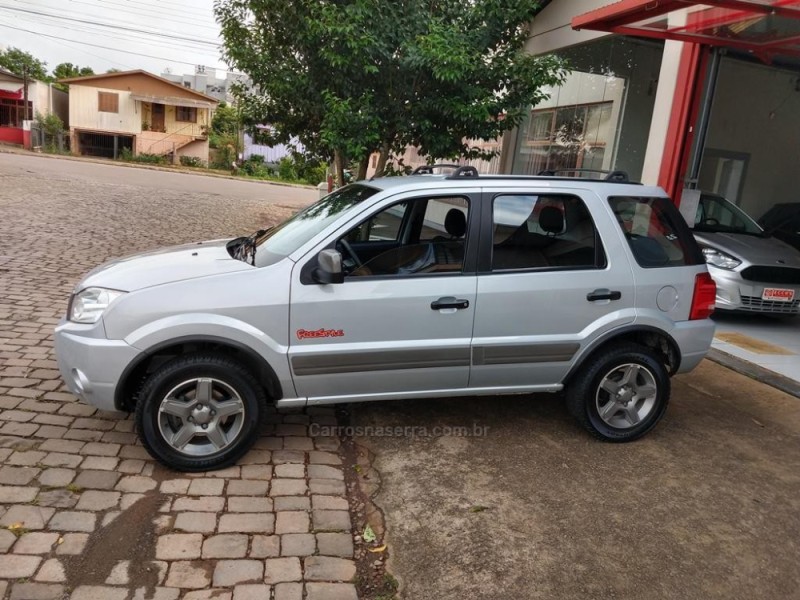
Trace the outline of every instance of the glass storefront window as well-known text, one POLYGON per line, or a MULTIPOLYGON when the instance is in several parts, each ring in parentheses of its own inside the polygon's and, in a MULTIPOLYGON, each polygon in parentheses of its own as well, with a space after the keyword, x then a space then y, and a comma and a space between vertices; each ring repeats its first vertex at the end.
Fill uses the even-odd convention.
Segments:
POLYGON ((516 174, 536 174, 544 170, 577 169, 625 170, 632 179, 640 179, 642 171, 663 51, 663 43, 615 36, 557 52, 559 56, 567 61, 571 71, 562 85, 551 90, 550 98, 532 108, 517 132, 512 172, 516 174))

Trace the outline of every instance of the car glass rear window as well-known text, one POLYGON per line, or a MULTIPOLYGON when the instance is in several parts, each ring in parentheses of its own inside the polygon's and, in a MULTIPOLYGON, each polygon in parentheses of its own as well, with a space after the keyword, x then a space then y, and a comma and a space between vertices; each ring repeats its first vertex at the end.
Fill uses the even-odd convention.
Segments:
POLYGON ((704 258, 688 226, 676 207, 667 197, 652 197, 616 196, 609 198, 610 206, 638 264, 645 268, 652 268, 704 264, 704 258))

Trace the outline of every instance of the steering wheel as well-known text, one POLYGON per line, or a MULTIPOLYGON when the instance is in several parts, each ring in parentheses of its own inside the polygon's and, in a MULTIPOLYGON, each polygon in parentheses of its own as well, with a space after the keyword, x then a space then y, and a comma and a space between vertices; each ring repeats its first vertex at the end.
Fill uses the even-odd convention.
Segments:
POLYGON ((345 251, 350 258, 354 261, 357 267, 363 266, 362 262, 348 241, 343 238, 338 241, 338 243, 345 251))

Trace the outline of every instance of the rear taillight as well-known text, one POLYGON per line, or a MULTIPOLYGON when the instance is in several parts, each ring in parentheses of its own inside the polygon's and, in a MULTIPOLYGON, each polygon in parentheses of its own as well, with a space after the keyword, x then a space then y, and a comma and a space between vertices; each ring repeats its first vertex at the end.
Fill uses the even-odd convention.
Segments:
POLYGON ((689 319, 692 320, 705 319, 711 316, 715 308, 716 290, 716 284, 707 272, 697 274, 696 277, 689 319))

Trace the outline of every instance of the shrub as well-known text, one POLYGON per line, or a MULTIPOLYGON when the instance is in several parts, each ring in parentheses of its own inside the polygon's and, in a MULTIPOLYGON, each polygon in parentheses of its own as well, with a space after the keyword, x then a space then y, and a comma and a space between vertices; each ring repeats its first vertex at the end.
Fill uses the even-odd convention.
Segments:
POLYGON ((263 178, 269 177, 273 175, 273 171, 264 162, 264 157, 260 155, 253 155, 241 164, 241 171, 245 174, 249 176, 263 178))
POLYGON ((64 125, 61 119, 56 114, 47 114, 46 116, 37 111, 35 118, 36 125, 43 131, 46 136, 51 137, 56 136, 64 132, 64 125))
POLYGON ((167 164, 167 158, 164 156, 156 154, 142 153, 135 155, 133 153, 129 148, 122 148, 118 155, 118 159, 127 162, 135 162, 149 164, 167 164))
POLYGON ((281 179, 287 181, 295 181, 299 179, 298 174, 295 168, 295 163, 292 157, 286 156, 281 159, 278 165, 278 174, 281 179))
POLYGON ((146 153, 140 153, 132 157, 132 161, 136 162, 150 164, 167 164, 167 158, 162 155, 146 153))
POLYGON ((180 156, 179 160, 182 166, 195 167, 199 167, 201 168, 206 166, 205 161, 198 157, 194 156, 180 156))
POLYGON ((220 169, 230 170, 234 162, 237 158, 236 150, 234 146, 229 144, 217 148, 213 158, 212 167, 220 169))

